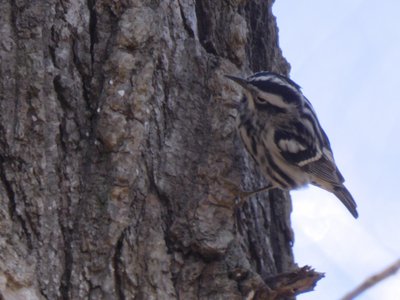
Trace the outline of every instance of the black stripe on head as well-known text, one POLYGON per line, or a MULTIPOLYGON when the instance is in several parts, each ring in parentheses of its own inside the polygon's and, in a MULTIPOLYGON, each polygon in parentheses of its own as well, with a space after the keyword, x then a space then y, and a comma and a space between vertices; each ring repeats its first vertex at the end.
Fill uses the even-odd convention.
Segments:
POLYGON ((261 91, 281 96, 282 97, 284 102, 289 103, 301 103, 302 101, 302 95, 298 90, 297 92, 290 87, 286 85, 281 84, 268 80, 255 80, 253 81, 249 81, 249 85, 250 84, 256 87, 261 91))
POLYGON ((301 88, 299 85, 289 78, 285 76, 273 72, 261 71, 263 72, 258 72, 247 78, 247 81, 251 81, 256 80, 260 78, 264 78, 268 77, 273 78, 277 78, 286 83, 293 86, 295 88, 300 92, 301 88))
POLYGON ((248 83, 256 87, 262 91, 282 96, 285 102, 290 103, 302 102, 301 96, 302 98, 301 88, 298 84, 293 81, 285 76, 276 73, 270 72, 259 72, 247 78, 248 83))

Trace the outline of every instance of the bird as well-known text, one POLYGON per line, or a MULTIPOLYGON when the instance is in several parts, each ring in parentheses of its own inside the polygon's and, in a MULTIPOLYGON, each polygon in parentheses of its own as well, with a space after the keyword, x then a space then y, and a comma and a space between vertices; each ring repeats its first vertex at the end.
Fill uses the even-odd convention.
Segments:
POLYGON ((303 94, 300 86, 288 77, 269 71, 262 71, 245 78, 228 75, 224 76, 238 84, 243 88, 243 96, 237 106, 237 129, 245 148, 255 162, 262 174, 268 180, 268 185, 254 192, 276 188, 288 191, 302 187, 308 184, 314 185, 334 194, 350 212, 354 218, 358 218, 357 205, 352 196, 344 184, 344 178, 336 165, 328 137, 321 126, 314 109, 309 101, 303 94))

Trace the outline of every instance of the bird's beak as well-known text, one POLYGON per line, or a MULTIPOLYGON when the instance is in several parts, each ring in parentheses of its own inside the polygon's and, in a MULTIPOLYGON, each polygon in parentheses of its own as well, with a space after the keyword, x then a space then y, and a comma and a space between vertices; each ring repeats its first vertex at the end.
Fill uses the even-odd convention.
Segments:
POLYGON ((248 85, 247 80, 243 79, 243 78, 227 75, 224 76, 229 79, 234 81, 240 85, 245 88, 248 88, 248 85))

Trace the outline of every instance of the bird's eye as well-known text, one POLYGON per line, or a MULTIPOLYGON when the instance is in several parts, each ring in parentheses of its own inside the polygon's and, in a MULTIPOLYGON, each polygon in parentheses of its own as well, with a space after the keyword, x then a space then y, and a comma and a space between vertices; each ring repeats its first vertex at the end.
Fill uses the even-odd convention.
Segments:
POLYGON ((256 98, 258 103, 265 104, 269 102, 265 99, 261 97, 258 97, 256 98))

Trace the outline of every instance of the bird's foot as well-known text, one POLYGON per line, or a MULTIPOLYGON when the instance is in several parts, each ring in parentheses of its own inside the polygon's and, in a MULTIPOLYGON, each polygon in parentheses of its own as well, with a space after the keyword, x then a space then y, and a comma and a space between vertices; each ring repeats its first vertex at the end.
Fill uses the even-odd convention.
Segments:
POLYGON ((219 185, 223 187, 224 192, 224 196, 227 194, 231 197, 209 197, 208 201, 217 206, 228 208, 240 208, 246 201, 250 197, 260 192, 267 191, 272 188, 272 185, 270 184, 259 189, 252 191, 244 191, 236 184, 230 180, 220 176, 215 178, 219 185))

